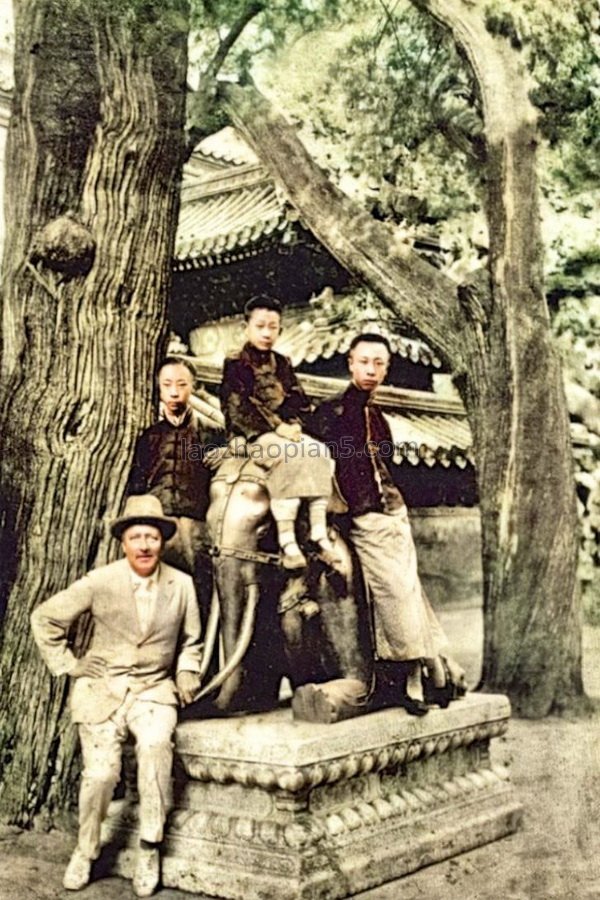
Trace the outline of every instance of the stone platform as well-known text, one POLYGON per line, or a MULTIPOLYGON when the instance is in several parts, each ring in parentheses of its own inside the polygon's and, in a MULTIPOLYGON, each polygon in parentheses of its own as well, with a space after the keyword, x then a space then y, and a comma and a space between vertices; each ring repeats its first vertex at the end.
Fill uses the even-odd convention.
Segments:
MULTIPOLYGON (((510 709, 504 696, 471 694, 420 719, 408 716, 403 709, 389 709, 329 726, 293 721, 290 709, 239 718, 188 722, 178 726, 177 747, 181 766, 176 785, 175 807, 170 817, 163 857, 162 884, 186 891, 237 900, 337 900, 378 885, 506 835, 518 829, 522 811, 504 768, 491 764, 489 741, 506 730, 510 709)), ((115 858, 115 871, 130 878, 135 844, 135 806, 123 801, 106 822, 105 838, 121 848, 115 858)))

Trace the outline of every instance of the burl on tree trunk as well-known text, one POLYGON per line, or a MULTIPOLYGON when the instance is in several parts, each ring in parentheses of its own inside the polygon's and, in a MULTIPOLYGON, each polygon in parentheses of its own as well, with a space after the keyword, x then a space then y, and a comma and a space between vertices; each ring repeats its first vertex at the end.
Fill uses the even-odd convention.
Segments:
POLYGON ((485 117, 487 204, 490 239, 489 290, 457 289, 457 285, 395 240, 391 227, 377 221, 342 194, 310 158, 294 131, 253 87, 226 86, 222 93, 227 112, 280 184, 306 224, 342 265, 372 288, 388 306, 437 349, 451 367, 466 407, 474 438, 482 516, 485 632, 483 688, 508 692, 516 712, 533 717, 547 715, 581 694, 581 637, 576 584, 577 524, 568 417, 558 358, 552 345, 541 275, 542 261, 536 175, 536 123, 519 54, 505 39, 488 35, 480 11, 459 0, 421 4, 447 26, 468 57, 480 87, 485 117))
POLYGON ((158 11, 154 4, 97 2, 91 5, 64 0, 24 0, 16 9, 16 84, 7 147, 7 239, 4 253, 3 382, 0 411, 2 446, 0 561, 2 566, 2 608, 6 608, 0 664, 0 808, 3 816, 20 823, 29 823, 43 806, 49 812, 67 804, 76 764, 74 730, 66 725, 66 679, 52 679, 40 660, 30 635, 29 618, 32 607, 112 555, 106 523, 117 514, 136 436, 151 417, 152 373, 166 330, 166 315, 182 162, 187 52, 187 3, 183 0, 165 0, 158 11))

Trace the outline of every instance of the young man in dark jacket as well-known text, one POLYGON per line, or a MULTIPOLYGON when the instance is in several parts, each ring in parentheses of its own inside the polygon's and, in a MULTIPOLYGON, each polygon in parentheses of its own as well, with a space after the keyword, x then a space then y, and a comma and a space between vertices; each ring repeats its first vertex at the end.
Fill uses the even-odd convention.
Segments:
POLYGON ((138 439, 127 487, 127 495, 152 494, 160 500, 166 515, 177 520, 177 530, 173 539, 167 543, 164 556, 166 562, 191 574, 194 579, 203 621, 209 608, 212 591, 212 564, 207 554, 206 515, 209 499, 210 470, 204 465, 204 454, 208 436, 204 435, 196 422, 190 402, 195 376, 193 368, 187 361, 175 356, 164 358, 159 368, 158 381, 163 417, 143 431, 138 439))
POLYGON ((403 704, 411 714, 422 715, 427 712, 423 693, 421 661, 426 659, 438 682, 445 678, 440 656, 446 645, 446 638, 421 586, 417 570, 417 559, 405 502, 393 480, 386 461, 393 456, 392 434, 381 410, 373 401, 376 388, 384 381, 392 355, 387 340, 380 335, 368 333, 356 336, 350 344, 349 363, 351 383, 342 394, 320 405, 311 422, 312 431, 326 443, 336 462, 337 481, 352 520, 349 536, 358 556, 372 603, 374 620, 375 653, 379 659, 407 663, 408 677, 403 704))

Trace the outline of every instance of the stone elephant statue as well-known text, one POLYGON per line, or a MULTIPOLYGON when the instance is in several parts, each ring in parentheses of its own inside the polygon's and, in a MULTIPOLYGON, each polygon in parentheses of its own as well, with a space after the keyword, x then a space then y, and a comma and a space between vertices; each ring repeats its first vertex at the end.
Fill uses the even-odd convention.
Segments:
POLYGON ((332 533, 341 562, 333 569, 307 548, 308 567, 299 574, 287 572, 280 564, 272 525, 264 470, 248 457, 226 457, 212 479, 207 524, 212 547, 216 591, 206 627, 204 669, 212 653, 218 628, 221 634, 224 660, 220 670, 202 689, 198 699, 212 695, 216 709, 226 713, 269 709, 277 705, 281 677, 286 675, 293 689, 292 706, 296 717, 326 723, 366 712, 372 679, 372 655, 367 614, 349 549, 338 534, 332 533))

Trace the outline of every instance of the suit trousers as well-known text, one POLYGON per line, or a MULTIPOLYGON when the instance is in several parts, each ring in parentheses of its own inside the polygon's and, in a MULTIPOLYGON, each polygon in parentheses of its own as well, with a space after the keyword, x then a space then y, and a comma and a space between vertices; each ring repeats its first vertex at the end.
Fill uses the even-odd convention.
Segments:
POLYGON ((115 787, 120 779, 122 746, 129 732, 135 737, 135 748, 137 763, 137 781, 139 797, 139 813, 140 839, 157 844, 162 840, 165 820, 171 806, 173 747, 173 735, 177 721, 176 707, 139 699, 129 692, 122 704, 109 719, 101 723, 90 724, 80 723, 79 730, 84 768, 79 795, 79 847, 86 856, 94 860, 99 856, 101 824, 106 815, 115 787))

